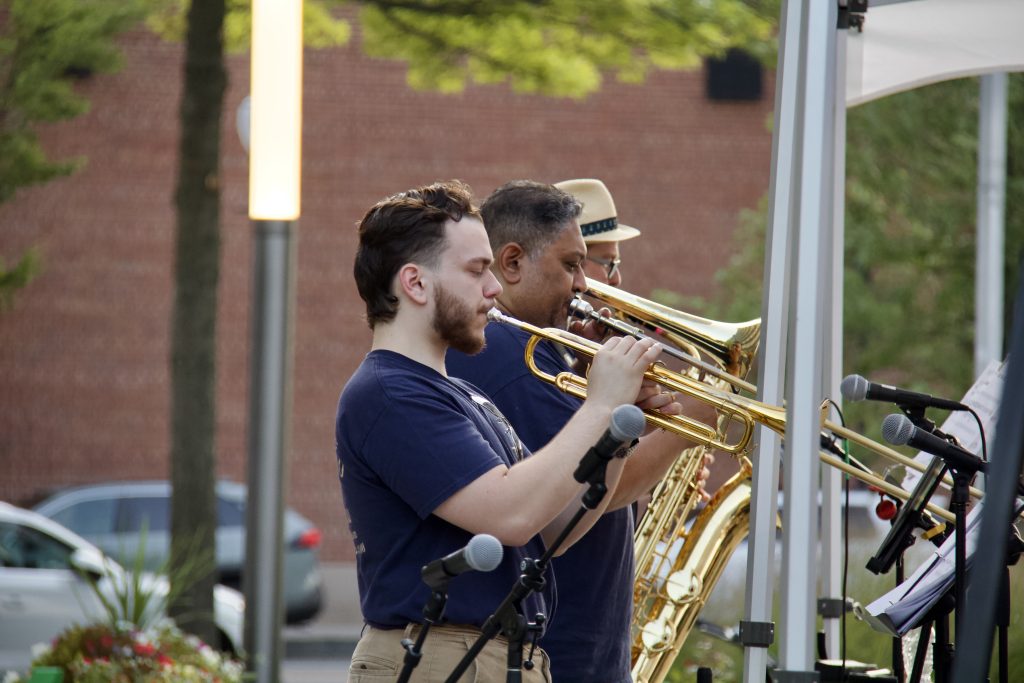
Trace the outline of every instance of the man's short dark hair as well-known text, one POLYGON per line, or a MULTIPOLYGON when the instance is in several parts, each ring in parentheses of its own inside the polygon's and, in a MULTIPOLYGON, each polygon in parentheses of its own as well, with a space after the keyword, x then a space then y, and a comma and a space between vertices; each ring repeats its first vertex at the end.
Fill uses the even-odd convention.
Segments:
POLYGON ((583 207, 576 198, 554 186, 527 180, 516 180, 499 187, 482 203, 480 209, 492 249, 497 254, 501 247, 511 242, 519 244, 529 257, 533 258, 557 238, 567 223, 579 217, 583 207))
POLYGON ((359 293, 367 308, 367 321, 372 329, 378 322, 392 321, 397 313, 399 300, 391 291, 392 282, 402 265, 414 262, 427 267, 436 267, 441 253, 446 245, 445 230, 448 220, 458 222, 465 216, 480 219, 480 213, 472 203, 472 192, 468 185, 456 179, 405 191, 382 200, 369 210, 358 224, 359 243, 354 264, 354 276, 359 293))

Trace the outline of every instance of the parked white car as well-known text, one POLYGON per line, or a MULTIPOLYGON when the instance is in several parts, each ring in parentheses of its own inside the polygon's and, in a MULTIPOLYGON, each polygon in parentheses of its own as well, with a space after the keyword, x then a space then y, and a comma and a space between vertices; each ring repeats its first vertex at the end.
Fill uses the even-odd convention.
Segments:
MULTIPOLYGON (((132 562, 144 541, 145 567, 153 572, 168 562, 170 543, 170 501, 172 489, 169 480, 104 482, 72 487, 58 492, 36 505, 33 509, 63 525, 93 543, 110 556, 126 564, 132 562)), ((283 521, 283 591, 282 596, 285 622, 293 625, 313 619, 322 610, 323 600, 319 555, 322 533, 312 522, 291 508, 286 508, 283 521)), ((215 552, 219 583, 241 590, 245 563, 247 486, 235 482, 218 481, 216 485, 217 509, 216 547, 215 552)))
MULTIPOLYGON (((26 671, 30 667, 33 646, 41 643, 48 644, 61 632, 72 625, 108 621, 107 613, 83 573, 97 579, 100 589, 112 596, 113 584, 123 585, 127 574, 123 568, 86 540, 42 515, 0 501, 0 670, 26 671)), ((220 640, 211 646, 238 654, 242 649, 244 606, 243 596, 233 589, 217 585, 214 594, 214 616, 220 640)), ((166 596, 168 589, 166 578, 146 574, 141 578, 145 589, 155 596, 166 596)))

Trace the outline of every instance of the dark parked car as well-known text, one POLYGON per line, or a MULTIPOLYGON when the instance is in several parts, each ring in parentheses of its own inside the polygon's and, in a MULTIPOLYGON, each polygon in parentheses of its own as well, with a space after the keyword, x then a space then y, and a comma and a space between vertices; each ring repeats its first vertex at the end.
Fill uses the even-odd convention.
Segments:
MULTIPOLYGON (((169 553, 171 484, 164 481, 145 481, 112 482, 68 488, 35 505, 36 511, 71 529, 123 563, 131 564, 141 542, 141 531, 146 528, 145 553, 147 570, 156 570, 166 563, 169 553)), ((306 518, 289 508, 284 515, 283 596, 286 622, 293 624, 311 619, 319 613, 323 602, 319 555, 321 532, 306 518)), ((246 487, 240 483, 221 481, 216 484, 218 525, 216 532, 216 559, 220 583, 240 590, 245 558, 246 487)))

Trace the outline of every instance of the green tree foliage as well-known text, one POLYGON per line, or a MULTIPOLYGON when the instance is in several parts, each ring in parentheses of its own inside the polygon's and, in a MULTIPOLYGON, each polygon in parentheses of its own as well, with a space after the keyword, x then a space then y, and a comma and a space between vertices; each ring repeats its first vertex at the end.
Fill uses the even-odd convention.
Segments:
MULTIPOLYGON (((408 83, 413 88, 459 93, 468 83, 489 84, 510 81, 517 91, 557 96, 583 97, 599 89, 605 73, 614 73, 621 81, 640 82, 653 68, 680 69, 700 67, 703 57, 720 55, 735 46, 770 61, 774 54, 774 28, 778 11, 778 0, 586 0, 312 0, 305 2, 305 44, 316 48, 346 43, 351 28, 346 17, 357 18, 364 51, 371 56, 404 61, 408 66, 408 83), (349 5, 359 13, 347 10, 335 11, 349 5)), ((250 0, 228 0, 224 39, 229 50, 244 50, 249 46, 250 0)), ((149 23, 159 33, 173 39, 184 35, 186 1, 161 0, 149 23)))
POLYGON ((139 19, 138 4, 121 0, 0 0, 0 17, 5 19, 0 25, 0 202, 9 200, 18 188, 71 173, 82 163, 81 159, 52 161, 39 144, 34 124, 70 119, 87 112, 89 103, 74 91, 76 74, 113 71, 120 66, 120 56, 112 38, 139 19))
MULTIPOLYGON (((973 374, 978 98, 978 79, 964 79, 897 94, 856 107, 848 112, 844 298, 844 372, 858 372, 874 379, 940 395, 959 396, 970 386, 973 374)), ((757 210, 744 212, 737 232, 735 256, 718 275, 719 294, 703 309, 710 316, 737 320, 757 316, 760 310, 767 202, 757 210)), ((1010 314, 1024 237, 1024 74, 1010 75, 1005 264, 1007 301, 1004 309, 1010 314)), ((861 404, 847 408, 855 429, 876 434, 884 406, 861 404)))
POLYGON ((770 55, 775 15, 770 7, 733 0, 711 3, 694 0, 659 0, 637 1, 607 0, 554 0, 547 2, 496 0, 381 0, 363 2, 360 15, 365 51, 372 56, 401 59, 409 63, 408 82, 414 88, 453 92, 462 90, 468 81, 483 84, 510 81, 517 91, 560 96, 582 97, 600 88, 604 72, 614 72, 621 81, 641 82, 652 68, 679 69, 699 67, 704 56, 721 54, 730 47, 740 46, 763 55, 770 55))
POLYGON ((9 269, 0 258, 0 311, 12 305, 15 292, 27 285, 38 272, 40 259, 37 248, 31 248, 22 255, 17 263, 9 269))
MULTIPOLYGON (((113 71, 120 66, 120 56, 112 38, 140 18, 138 3, 133 0, 0 0, 0 203, 10 200, 19 188, 70 174, 84 163, 84 158, 51 160, 41 145, 36 132, 36 125, 73 118, 88 111, 89 102, 74 91, 74 83, 78 74, 113 71)), ((40 257, 34 249, 24 254, 8 269, 0 258, 0 304, 9 305, 16 290, 26 285, 38 270, 40 257)))
MULTIPOLYGON (((304 44, 309 47, 324 48, 346 44, 350 36, 349 22, 331 13, 340 5, 345 4, 344 0, 305 0, 303 7, 304 44)), ((149 0, 151 7, 146 22, 154 32, 168 40, 184 42, 187 25, 187 14, 191 3, 187 0, 149 0)), ((251 0, 226 0, 223 27, 223 41, 228 52, 240 52, 249 50, 251 34, 251 0)))

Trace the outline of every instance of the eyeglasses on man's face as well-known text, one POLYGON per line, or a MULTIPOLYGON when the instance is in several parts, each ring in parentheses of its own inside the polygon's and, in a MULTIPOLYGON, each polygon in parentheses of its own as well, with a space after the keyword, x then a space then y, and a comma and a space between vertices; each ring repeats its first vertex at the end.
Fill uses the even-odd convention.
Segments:
POLYGON ((607 277, 609 280, 614 277, 622 260, 618 258, 605 259, 587 256, 586 260, 590 261, 599 265, 606 271, 607 277))

